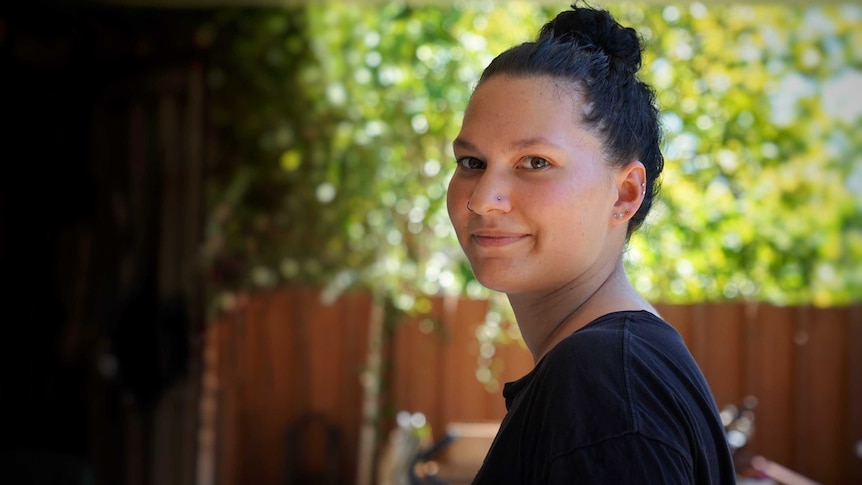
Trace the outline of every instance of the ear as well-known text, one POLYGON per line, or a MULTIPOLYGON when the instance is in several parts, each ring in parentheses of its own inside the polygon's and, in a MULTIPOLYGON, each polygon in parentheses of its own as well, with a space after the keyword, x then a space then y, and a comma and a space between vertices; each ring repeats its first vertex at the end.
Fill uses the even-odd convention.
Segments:
POLYGON ((646 169, 642 162, 635 160, 630 162, 619 170, 616 176, 616 185, 618 193, 618 197, 613 207, 613 212, 611 216, 612 221, 616 223, 625 223, 637 212, 643 200, 645 194, 646 174, 646 169))

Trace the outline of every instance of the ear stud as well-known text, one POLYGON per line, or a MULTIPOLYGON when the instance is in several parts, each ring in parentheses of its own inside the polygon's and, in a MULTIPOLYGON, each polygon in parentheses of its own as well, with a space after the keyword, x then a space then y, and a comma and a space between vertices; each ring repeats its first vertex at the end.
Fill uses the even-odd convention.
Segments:
POLYGON ((622 212, 612 214, 614 218, 617 219, 627 216, 630 214, 630 211, 627 209, 622 212))

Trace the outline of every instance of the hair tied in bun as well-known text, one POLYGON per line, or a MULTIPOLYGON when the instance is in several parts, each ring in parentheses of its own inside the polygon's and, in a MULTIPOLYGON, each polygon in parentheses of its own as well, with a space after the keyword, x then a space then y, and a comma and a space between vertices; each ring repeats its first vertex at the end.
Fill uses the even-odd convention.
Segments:
POLYGON ((633 74, 640 69, 642 58, 642 46, 639 37, 634 29, 622 26, 613 19, 607 11, 587 8, 580 8, 574 3, 571 10, 562 13, 540 31, 539 39, 551 37, 560 41, 573 42, 587 48, 591 46, 607 55, 615 66, 633 74))

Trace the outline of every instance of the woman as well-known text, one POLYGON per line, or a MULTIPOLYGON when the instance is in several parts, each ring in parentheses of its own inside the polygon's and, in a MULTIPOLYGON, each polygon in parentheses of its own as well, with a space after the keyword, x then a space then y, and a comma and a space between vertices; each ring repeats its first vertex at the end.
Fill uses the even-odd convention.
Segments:
POLYGON ((457 166, 449 185, 448 210, 460 243, 479 283, 507 294, 526 344, 537 364, 529 374, 503 388, 508 413, 474 483, 706 484, 735 482, 732 463, 712 393, 679 335, 628 282, 621 258, 630 234, 642 224, 656 194, 663 160, 659 147, 660 133, 653 92, 635 76, 641 65, 641 43, 635 31, 621 26, 605 11, 573 6, 543 27, 537 40, 517 46, 498 56, 485 70, 467 107, 461 130, 453 144, 457 166))

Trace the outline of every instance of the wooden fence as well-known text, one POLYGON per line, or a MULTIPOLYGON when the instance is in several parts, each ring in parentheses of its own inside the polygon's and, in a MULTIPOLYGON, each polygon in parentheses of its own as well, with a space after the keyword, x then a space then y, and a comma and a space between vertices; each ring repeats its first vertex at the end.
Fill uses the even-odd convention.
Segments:
MULTIPOLYGON (((287 454, 286 432, 290 425, 312 415, 325 418, 338 429, 337 468, 342 484, 354 483, 360 421, 361 385, 371 304, 367 294, 349 294, 328 306, 314 289, 283 289, 251 297, 238 311, 211 324, 207 333, 202 422, 211 429, 215 484, 285 484, 286 462, 297 461, 307 470, 324 470, 324 442, 307 444, 302 453, 287 454)), ((679 330, 708 379, 719 406, 739 402, 747 395, 757 396, 756 431, 749 449, 825 484, 862 483, 862 458, 859 451, 862 429, 862 306, 828 309, 808 307, 777 307, 761 304, 708 304, 689 306, 659 306, 660 313, 679 330)), ((404 321, 397 325, 388 346, 387 409, 424 413, 438 436, 450 422, 499 421, 505 413, 501 395, 487 392, 475 377, 479 347, 475 329, 484 319, 488 304, 484 301, 442 298, 434 300, 430 318, 440 324, 432 333, 422 319, 404 321)), ((498 348, 499 380, 508 382, 521 376, 533 366, 529 352, 516 343, 498 348)))

